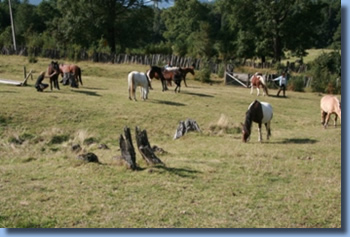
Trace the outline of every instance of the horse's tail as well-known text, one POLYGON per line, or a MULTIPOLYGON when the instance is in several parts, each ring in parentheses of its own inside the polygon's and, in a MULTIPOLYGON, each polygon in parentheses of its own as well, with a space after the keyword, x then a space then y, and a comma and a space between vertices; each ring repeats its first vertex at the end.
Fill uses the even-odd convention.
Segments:
POLYGON ((129 95, 129 99, 133 99, 132 98, 134 95, 134 73, 132 72, 131 71, 128 75, 128 85, 129 95))
POLYGON ((340 119, 341 119, 341 102, 337 99, 339 98, 335 97, 337 104, 336 112, 340 119))
POLYGON ((81 84, 82 85, 83 85, 82 80, 81 74, 81 70, 82 69, 78 68, 78 74, 79 80, 81 84))

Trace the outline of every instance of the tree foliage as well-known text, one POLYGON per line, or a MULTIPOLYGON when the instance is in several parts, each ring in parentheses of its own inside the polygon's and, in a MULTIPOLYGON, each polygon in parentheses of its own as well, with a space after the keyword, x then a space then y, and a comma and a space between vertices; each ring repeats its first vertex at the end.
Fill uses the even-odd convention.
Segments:
MULTIPOLYGON (((279 62, 284 56, 284 52, 289 51, 296 56, 303 57, 306 49, 333 47, 340 49, 341 41, 341 4, 339 0, 300 1, 296 0, 217 0, 212 3, 206 3, 196 0, 175 0, 173 6, 165 9, 155 9, 153 5, 145 3, 152 1, 136 0, 79 0, 75 1, 55 0, 44 0, 37 6, 29 4, 27 0, 11 0, 15 21, 17 44, 23 46, 35 45, 34 41, 40 41, 44 47, 53 47, 61 49, 77 48, 107 51, 112 53, 131 52, 167 52, 183 56, 204 57, 208 58, 215 57, 226 61, 234 59, 260 58, 263 62, 268 58, 279 62)), ((0 1, 0 46, 7 46, 12 44, 10 26, 8 0, 0 1)), ((153 1, 157 3, 163 1, 153 1)))

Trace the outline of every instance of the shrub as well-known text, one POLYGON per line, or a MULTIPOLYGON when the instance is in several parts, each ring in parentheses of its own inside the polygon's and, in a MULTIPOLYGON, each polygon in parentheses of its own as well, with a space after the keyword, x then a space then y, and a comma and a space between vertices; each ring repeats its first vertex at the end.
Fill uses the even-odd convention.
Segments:
POLYGON ((211 81, 210 76, 211 78, 211 71, 210 69, 208 60, 204 59, 203 60, 201 63, 201 68, 197 74, 196 72, 195 80, 199 80, 199 81, 207 83, 211 81))
POLYGON ((304 82, 304 78, 302 76, 298 76, 296 77, 292 77, 288 82, 288 90, 302 92, 304 92, 304 87, 305 83, 304 82))
POLYGON ((311 70, 312 72, 313 80, 311 85, 312 91, 316 92, 329 93, 335 94, 336 93, 341 93, 341 57, 340 53, 336 52, 328 53, 328 54, 324 53, 314 60, 315 61, 311 64, 312 68, 311 70))

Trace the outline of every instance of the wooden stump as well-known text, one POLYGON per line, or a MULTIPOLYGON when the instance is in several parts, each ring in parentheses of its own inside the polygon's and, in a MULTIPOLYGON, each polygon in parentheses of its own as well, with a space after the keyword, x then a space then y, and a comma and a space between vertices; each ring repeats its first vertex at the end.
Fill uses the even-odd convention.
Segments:
POLYGON ((139 127, 137 127, 135 128, 136 132, 136 137, 137 145, 138 149, 142 156, 145 161, 150 165, 160 164, 164 164, 154 153, 154 152, 149 142, 146 130, 140 130, 139 127))
POLYGON ((137 168, 136 161, 136 155, 135 150, 133 146, 130 130, 128 127, 125 127, 124 130, 124 137, 121 133, 120 137, 119 142, 121 153, 122 158, 127 162, 129 168, 133 170, 134 170, 137 168))

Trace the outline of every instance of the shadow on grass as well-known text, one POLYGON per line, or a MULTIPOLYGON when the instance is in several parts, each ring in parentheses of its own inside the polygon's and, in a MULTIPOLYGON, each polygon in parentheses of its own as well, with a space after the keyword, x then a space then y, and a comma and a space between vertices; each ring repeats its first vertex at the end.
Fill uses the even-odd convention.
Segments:
POLYGON ((162 104, 174 106, 186 106, 186 104, 175 102, 171 101, 159 100, 152 100, 153 103, 157 103, 162 104))
POLYGON ((185 92, 182 92, 180 93, 192 95, 200 97, 208 97, 213 98, 214 96, 201 93, 197 93, 184 91, 185 92))
POLYGON ((275 143, 282 144, 314 144, 318 142, 318 140, 306 138, 293 138, 289 139, 285 139, 279 142, 275 142, 275 143))
POLYGON ((100 96, 98 97, 102 96, 93 91, 79 90, 74 90, 74 92, 79 93, 85 94, 91 96, 100 96))
POLYGON ((282 96, 280 96, 269 94, 269 97, 278 98, 285 99, 289 98, 286 96, 285 97, 281 95, 282 96))
POLYGON ((168 172, 175 175, 185 178, 192 178, 197 174, 202 172, 194 170, 183 168, 173 168, 160 165, 157 166, 155 166, 150 169, 150 173, 151 172, 155 169, 162 170, 166 172, 168 172))

